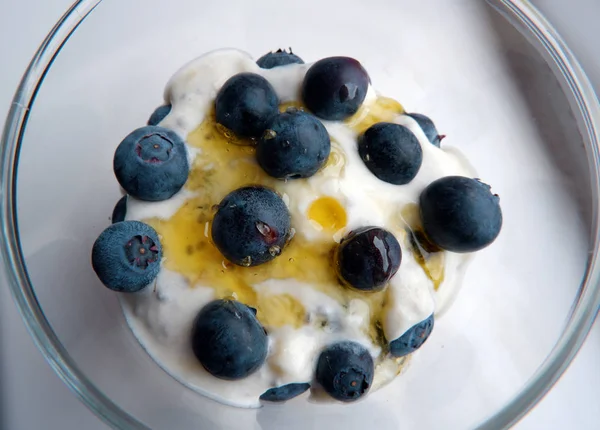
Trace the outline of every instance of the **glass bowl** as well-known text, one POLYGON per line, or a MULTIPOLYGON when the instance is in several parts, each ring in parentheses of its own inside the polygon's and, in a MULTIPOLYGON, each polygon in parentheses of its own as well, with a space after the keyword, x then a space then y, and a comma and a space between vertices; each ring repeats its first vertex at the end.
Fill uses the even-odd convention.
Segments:
POLYGON ((83 0, 75 3, 48 35, 29 66, 16 93, 2 137, 2 256, 14 298, 37 345, 61 378, 88 407, 110 425, 118 428, 289 429, 322 428, 379 429, 504 428, 516 422, 552 387, 578 351, 596 315, 600 299, 598 276, 599 105, 587 79, 565 44, 542 16, 526 1, 492 0, 485 2, 458 0, 427 2, 372 0, 280 2, 274 0, 217 2, 142 0, 115 1, 83 0), (89 256, 93 241, 108 224, 112 208, 120 193, 112 172, 112 155, 121 138, 142 124, 160 100, 166 80, 183 64, 206 51, 229 46, 246 50, 256 57, 274 48, 291 46, 309 62, 329 55, 349 55, 359 59, 367 69, 377 90, 435 118, 449 145, 460 148, 502 197, 505 225, 498 241, 474 258, 455 303, 438 322, 431 338, 418 354, 405 374, 363 401, 349 406, 311 404, 301 399, 259 409, 233 409, 200 396, 164 373, 135 340, 122 315, 117 295, 102 287, 91 269, 89 256))

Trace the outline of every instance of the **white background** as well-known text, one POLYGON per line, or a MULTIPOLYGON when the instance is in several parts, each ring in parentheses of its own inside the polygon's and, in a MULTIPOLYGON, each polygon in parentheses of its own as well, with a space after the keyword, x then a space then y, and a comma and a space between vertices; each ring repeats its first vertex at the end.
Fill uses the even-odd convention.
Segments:
MULTIPOLYGON (((48 366, 33 344, 21 321, 6 286, 0 285, 0 428, 14 430, 49 429, 105 429, 106 427, 73 396, 48 366)), ((574 363, 548 396, 518 425, 516 429, 598 429, 600 420, 598 401, 600 393, 600 324, 596 324, 574 363)), ((0 118, 4 118, 19 79, 36 47, 72 0, 0 0, 0 118)), ((584 67, 596 88, 600 92, 600 32, 597 28, 597 18, 600 14, 600 2, 596 0, 533 0, 560 32, 584 67)))

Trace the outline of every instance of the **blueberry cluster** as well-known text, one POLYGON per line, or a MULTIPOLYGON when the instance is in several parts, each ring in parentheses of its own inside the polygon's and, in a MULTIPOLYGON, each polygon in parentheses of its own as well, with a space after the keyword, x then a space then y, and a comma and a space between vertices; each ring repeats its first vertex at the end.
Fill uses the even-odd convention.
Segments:
MULTIPOLYGON (((251 138, 256 144, 256 161, 268 175, 281 180, 308 178, 320 170, 330 154, 331 142, 323 121, 341 121, 355 114, 365 100, 370 82, 367 72, 357 60, 346 57, 329 57, 316 62, 307 71, 301 89, 302 100, 308 111, 291 107, 279 113, 280 100, 271 84, 259 74, 241 72, 227 80, 217 94, 214 105, 217 122, 241 137, 251 138)), ((473 252, 491 244, 499 233, 503 221, 498 196, 491 193, 490 187, 476 179, 451 176, 434 181, 420 195, 419 204, 423 230, 417 233, 434 248, 455 252, 473 252)), ((244 267, 264 264, 278 257, 292 237, 291 217, 284 201, 274 190, 255 184, 233 190, 217 206, 211 229, 212 242, 228 261, 244 267)), ((246 377, 259 369, 266 360, 268 344, 267 333, 256 317, 256 310, 232 299, 213 301, 202 308, 195 319, 191 335, 191 349, 204 368, 218 379, 235 380, 246 377)), ((158 125, 171 110, 170 104, 156 109, 145 126, 129 134, 119 145, 114 156, 114 172, 119 183, 129 196, 148 201, 168 200, 184 186, 190 169, 184 142, 177 134, 158 125)), ((148 225, 135 221, 126 221, 127 199, 126 195, 115 206, 112 225, 103 232, 92 247, 92 265, 101 281, 109 288, 121 292, 137 292, 152 282, 158 274, 162 252, 157 233, 148 225)), ((377 226, 367 226, 350 232, 334 251, 334 267, 342 285, 366 294, 384 289, 400 268, 402 253, 401 245, 391 232, 377 226)), ((423 159, 423 150, 417 137, 406 127, 391 123, 376 123, 359 136, 357 150, 367 169, 382 181, 396 185, 409 184, 418 173, 423 159)), ((357 400, 369 390, 374 377, 374 362, 369 352, 358 343, 343 341, 324 347, 316 363, 315 380, 333 399, 345 402, 357 400)), ((389 353, 395 357, 403 357, 421 347, 432 331, 434 319, 432 315, 389 343, 389 353)), ((260 398, 265 401, 286 401, 308 390, 312 384, 303 382, 289 384, 269 389, 260 398)), ((266 69, 304 62, 289 49, 268 53, 256 62, 262 68, 266 69)), ((421 114, 406 114, 417 122, 431 144, 439 147, 442 138, 431 119, 421 114)))
POLYGON ((126 221, 127 203, 128 196, 147 201, 158 201, 167 200, 180 190, 187 180, 190 168, 185 143, 175 132, 157 125, 171 110, 171 105, 158 107, 148 120, 148 125, 135 130, 123 139, 116 149, 113 160, 113 169, 118 182, 127 194, 118 201, 113 210, 111 226, 104 230, 95 242, 92 251, 92 266, 99 278, 106 287, 115 291, 133 293, 141 290, 154 281, 158 274, 162 255, 162 249, 157 232, 150 226, 138 221, 126 221))
MULTIPOLYGON (((218 93, 215 102, 215 113, 217 122, 239 136, 253 139, 256 143, 256 152, 257 162, 268 175, 278 179, 287 180, 311 177, 322 167, 329 157, 331 145, 329 136, 325 128, 316 116, 297 108, 289 108, 283 113, 279 112, 279 99, 274 89, 268 81, 260 75, 252 73, 240 73, 227 80, 218 93)), ((295 62, 296 56, 292 57, 284 51, 268 54, 259 60, 259 65, 275 67, 275 63, 295 62)))

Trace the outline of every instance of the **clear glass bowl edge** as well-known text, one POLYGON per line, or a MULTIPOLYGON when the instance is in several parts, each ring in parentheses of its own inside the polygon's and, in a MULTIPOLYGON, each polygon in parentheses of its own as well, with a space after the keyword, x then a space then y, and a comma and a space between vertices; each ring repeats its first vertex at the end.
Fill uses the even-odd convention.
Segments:
MULTIPOLYGON (((78 0, 69 8, 49 33, 33 57, 14 95, 0 142, 0 211, 1 233, 0 253, 6 280, 24 322, 36 345, 61 379, 83 403, 109 426, 120 429, 148 429, 145 425, 121 409, 93 385, 78 368, 63 347, 44 316, 27 273, 20 245, 16 209, 16 182, 19 153, 29 115, 45 75, 63 46, 81 23, 100 4, 102 0, 78 0)), ((577 302, 561 336, 551 352, 521 392, 499 411, 476 428, 482 430, 494 430, 510 427, 523 417, 552 387, 564 372, 581 347, 596 317, 600 303, 600 264, 598 255, 600 243, 599 218, 600 170, 600 106, 592 86, 580 65, 557 32, 528 0, 487 0, 502 13, 509 14, 533 34, 556 64, 558 71, 573 94, 575 103, 581 117, 581 128, 588 153, 593 200, 592 251, 577 302)))

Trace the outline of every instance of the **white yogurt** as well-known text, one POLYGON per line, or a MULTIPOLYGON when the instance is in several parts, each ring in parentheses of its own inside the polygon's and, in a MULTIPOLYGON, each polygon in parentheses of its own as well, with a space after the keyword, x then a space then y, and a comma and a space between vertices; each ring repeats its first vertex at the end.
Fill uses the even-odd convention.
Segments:
MULTIPOLYGON (((136 336, 147 351, 166 371, 187 386, 219 401, 241 407, 254 407, 259 405, 258 397, 269 388, 289 383, 311 382, 318 354, 326 344, 341 340, 352 340, 365 346, 377 360, 382 350, 368 338, 369 306, 361 300, 352 300, 347 307, 309 285, 293 280, 270 280, 251 286, 260 294, 289 294, 302 303, 309 318, 325 315, 330 323, 325 329, 318 329, 308 324, 297 329, 289 326, 269 330, 269 357, 260 370, 240 381, 224 381, 209 375, 192 355, 189 338, 192 322, 198 311, 215 296, 210 286, 191 285, 180 275, 163 268, 154 285, 137 294, 122 296, 122 304, 127 320, 136 336)), ((394 122, 406 126, 414 133, 423 149, 422 168, 410 184, 399 186, 380 181, 366 167, 358 154, 356 132, 343 123, 323 121, 332 139, 333 148, 342 156, 340 163, 329 166, 306 180, 282 182, 276 186, 289 207, 295 232, 308 240, 322 240, 325 235, 331 235, 307 218, 306 211, 315 199, 324 196, 334 197, 344 206, 348 219, 347 227, 333 235, 336 241, 355 228, 371 225, 383 227, 395 233, 399 240, 405 236, 398 212, 404 205, 417 202, 421 191, 431 182, 441 177, 451 175, 475 176, 474 172, 463 156, 454 149, 439 149, 430 143, 416 122, 406 115, 399 115, 394 122)), ((302 81, 310 65, 291 65, 269 69, 260 69, 249 55, 238 50, 226 49, 209 53, 187 64, 171 78, 165 91, 165 100, 173 105, 171 112, 160 124, 177 132, 184 138, 202 123, 223 83, 236 73, 251 72, 264 76, 274 87, 281 102, 299 100, 302 81)), ((403 254, 401 267, 389 284, 389 295, 383 327, 387 339, 394 340, 415 324, 447 307, 455 295, 469 258, 465 255, 446 253, 444 280, 436 293, 430 280, 411 254, 409 245, 405 238, 401 243, 403 254)), ((127 219, 170 218, 194 193, 182 191, 164 202, 144 202, 128 198, 127 219)), ((376 368, 375 387, 381 386, 396 376, 397 367, 389 358, 376 368)), ((372 104, 377 95, 370 86, 364 105, 372 104)), ((198 151, 189 150, 190 157, 194 157, 198 151)))

